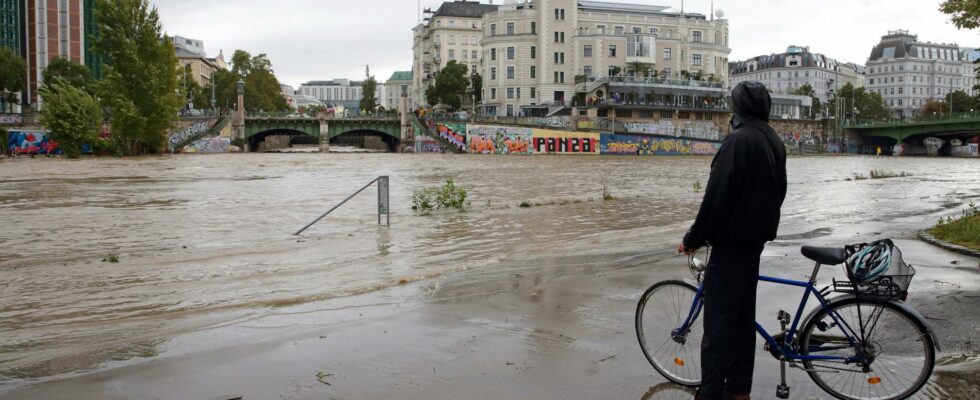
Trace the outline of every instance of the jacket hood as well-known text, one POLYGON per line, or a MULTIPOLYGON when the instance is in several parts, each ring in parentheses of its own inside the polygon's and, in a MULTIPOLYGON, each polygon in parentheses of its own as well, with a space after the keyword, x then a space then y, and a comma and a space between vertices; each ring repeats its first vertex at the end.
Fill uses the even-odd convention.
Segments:
POLYGON ((771 106, 771 97, 767 89, 762 83, 753 81, 746 81, 738 84, 732 91, 732 100, 734 116, 736 120, 744 122, 754 120, 769 122, 771 106))

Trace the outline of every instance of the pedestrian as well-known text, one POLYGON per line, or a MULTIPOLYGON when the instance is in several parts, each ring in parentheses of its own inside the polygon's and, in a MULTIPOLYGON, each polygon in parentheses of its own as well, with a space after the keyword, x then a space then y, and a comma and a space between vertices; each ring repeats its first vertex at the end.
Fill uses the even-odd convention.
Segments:
POLYGON ((704 277, 704 334, 702 342, 702 381, 695 400, 748 400, 751 391, 755 351, 755 306, 760 257, 765 243, 775 239, 780 218, 780 209, 786 194, 786 150, 783 142, 768 123, 771 106, 771 98, 765 86, 758 82, 742 82, 732 90, 733 114, 731 122, 732 132, 725 140, 712 162, 710 176, 696 220, 678 247, 678 251, 688 254, 707 244, 713 247, 704 277))

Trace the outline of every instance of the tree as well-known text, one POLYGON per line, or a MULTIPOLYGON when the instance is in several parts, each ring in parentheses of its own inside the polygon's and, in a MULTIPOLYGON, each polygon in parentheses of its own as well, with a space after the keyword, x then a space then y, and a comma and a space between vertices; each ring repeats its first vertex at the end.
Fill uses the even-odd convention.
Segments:
POLYGON ((86 67, 61 57, 55 57, 48 65, 42 75, 43 80, 46 84, 51 82, 55 82, 59 77, 72 86, 92 94, 95 89, 95 85, 96 81, 92 74, 90 69, 86 67))
POLYGON ((864 87, 854 89, 852 84, 848 83, 838 89, 833 99, 831 99, 828 109, 828 115, 837 115, 837 99, 840 99, 842 110, 841 118, 866 121, 871 120, 881 120, 889 118, 890 113, 884 104, 883 100, 879 94, 867 92, 864 87))
POLYGON ((366 80, 364 82, 362 89, 362 98, 359 104, 360 109, 366 112, 374 112, 378 106, 378 100, 376 95, 377 89, 377 82, 374 76, 370 74, 369 66, 366 66, 365 73, 366 80))
POLYGON ((940 11, 945 14, 950 15, 953 23, 958 29, 975 29, 980 27, 980 2, 973 0, 947 0, 940 4, 940 11))
POLYGON ((633 76, 640 77, 648 77, 648 70, 651 66, 651 64, 635 61, 627 63, 627 66, 630 71, 632 71, 633 76))
POLYGON ((54 77, 43 86, 39 91, 45 105, 42 111, 41 120, 51 131, 53 140, 57 141, 61 150, 70 158, 78 158, 81 154, 82 146, 87 143, 96 143, 102 120, 102 110, 97 100, 82 88, 77 87, 61 77, 54 77))
MULTIPOLYGON (((977 109, 976 105, 977 99, 968 95, 968 94, 961 90, 948 93, 945 97, 945 102, 952 107, 952 113, 958 113, 969 112, 977 109)), ((947 113, 950 111, 948 106, 947 108, 947 113)))
POLYGON ((449 105, 454 110, 458 110, 462 105, 461 97, 465 92, 468 86, 468 81, 467 76, 468 68, 466 65, 457 63, 452 59, 438 74, 435 79, 435 84, 426 89, 426 99, 430 105, 435 105, 441 103, 449 105))
MULTIPOLYGON (((241 78, 245 83, 245 90, 244 99, 246 108, 254 110, 275 111, 289 111, 288 101, 283 97, 279 83, 273 72, 272 64, 265 54, 260 54, 253 57, 248 52, 241 50, 236 50, 232 58, 232 71, 219 70, 215 71, 213 82, 215 86, 217 105, 229 107, 234 107, 237 103, 237 83, 241 78)), ((210 85, 203 90, 209 95, 211 89, 210 85)))
POLYGON ((941 101, 928 101, 922 109, 920 113, 920 117, 930 117, 936 115, 941 115, 947 112, 947 106, 945 102, 941 101))
POLYGON ((812 101, 811 110, 812 116, 815 118, 820 116, 823 110, 823 107, 813 88, 809 83, 805 83, 805 84, 789 92, 789 94, 805 96, 811 97, 811 103, 812 101))
POLYGON ((105 57, 107 64, 104 80, 100 84, 100 94, 103 107, 108 110, 112 128, 112 139, 122 154, 129 155, 161 151, 166 143, 165 133, 175 120, 182 101, 175 95, 178 88, 178 62, 171 40, 163 35, 157 9, 150 7, 147 0, 97 0, 96 15, 98 34, 94 36, 94 50, 105 57))
POLYGON ((12 51, 6 48, 0 48, 0 93, 0 99, 11 107, 20 102, 20 92, 24 89, 26 81, 26 65, 24 60, 12 51))
POLYGON ((202 87, 197 81, 193 79, 190 65, 188 64, 182 68, 180 79, 181 91, 181 106, 187 106, 189 101, 195 109, 202 109, 210 107, 210 85, 206 88, 202 87))

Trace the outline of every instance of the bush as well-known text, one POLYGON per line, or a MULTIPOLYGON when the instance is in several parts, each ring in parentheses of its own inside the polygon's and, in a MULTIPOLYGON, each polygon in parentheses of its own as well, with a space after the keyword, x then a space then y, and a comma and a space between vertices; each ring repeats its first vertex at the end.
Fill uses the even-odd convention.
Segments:
POLYGON ((446 208, 455 208, 460 210, 464 210, 466 203, 467 193, 464 188, 457 187, 452 179, 448 179, 446 183, 441 188, 433 187, 417 190, 413 195, 413 210, 426 211, 426 210, 446 208))
POLYGON ((977 250, 980 250, 980 212, 974 203, 970 203, 968 210, 964 210, 962 216, 956 220, 949 216, 945 220, 940 219, 938 225, 928 231, 928 232, 937 238, 937 239, 953 243, 977 250))

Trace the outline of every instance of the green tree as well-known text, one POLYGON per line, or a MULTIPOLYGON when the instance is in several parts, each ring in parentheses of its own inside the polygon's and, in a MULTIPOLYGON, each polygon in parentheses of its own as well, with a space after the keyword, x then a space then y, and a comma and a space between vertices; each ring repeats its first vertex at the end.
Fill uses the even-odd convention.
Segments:
POLYGON ((102 109, 97 100, 82 88, 74 86, 68 81, 59 77, 54 77, 38 91, 45 104, 41 114, 41 120, 51 131, 53 139, 57 141, 61 150, 70 158, 78 158, 81 153, 82 145, 86 143, 96 143, 102 120, 102 109))
POLYGON ((106 57, 105 77, 99 86, 103 107, 108 110, 112 128, 112 139, 122 154, 129 155, 161 151, 165 144, 165 133, 172 125, 182 102, 177 95, 178 62, 170 39, 163 35, 156 7, 150 7, 147 0, 97 0, 96 17, 99 34, 94 36, 94 50, 106 57))
POLYGON ((823 111, 823 106, 818 98, 814 89, 809 83, 805 83, 805 84, 789 92, 789 94, 805 96, 811 97, 811 113, 814 118, 817 118, 821 116, 823 111))
MULTIPOLYGON (((232 71, 216 70, 214 77, 217 105, 223 107, 234 107, 237 103, 237 84, 240 78, 245 81, 245 91, 244 100, 246 109, 281 112, 289 110, 288 102, 283 96, 277 79, 272 68, 272 64, 265 54, 260 54, 253 57, 247 51, 237 50, 232 57, 232 71)), ((210 96, 211 86, 203 88, 207 96, 210 96)))
POLYGON ((920 116, 925 117, 940 116, 948 112, 947 103, 940 101, 928 101, 923 107, 920 112, 920 116))
POLYGON ((473 91, 475 95, 475 99, 477 103, 482 102, 482 98, 483 80, 482 76, 478 73, 471 74, 470 86, 473 91))
POLYGON ((828 109, 828 115, 837 115, 837 100, 839 97, 843 112, 840 118, 867 121, 889 119, 890 113, 880 95, 876 93, 870 93, 863 87, 855 89, 853 85, 849 83, 841 87, 835 94, 835 98, 831 99, 828 109))
POLYGON ((953 114, 954 113, 970 112, 972 110, 976 110, 976 98, 970 96, 962 90, 960 90, 948 93, 945 97, 945 103, 948 105, 947 110, 947 114, 949 111, 949 106, 951 106, 953 114))
POLYGON ((374 76, 370 74, 369 66, 367 66, 365 70, 365 75, 366 79, 363 85, 362 99, 360 100, 359 107, 362 110, 368 112, 374 112, 378 106, 378 101, 376 92, 377 90, 377 82, 374 76))
POLYGON ((92 74, 90 69, 86 67, 61 57, 57 57, 50 62, 42 75, 44 83, 54 82, 59 78, 64 80, 73 87, 83 90, 91 94, 96 89, 95 85, 96 81, 92 74))
POLYGON ((975 29, 980 27, 980 1, 974 0, 946 0, 940 4, 940 11, 945 14, 950 15, 953 23, 958 29, 975 29))
POLYGON ((0 96, 7 107, 6 111, 12 110, 12 105, 20 102, 20 94, 24 89, 26 82, 26 65, 24 60, 12 51, 6 48, 0 48, 0 92, 0 96))
POLYGON ((639 77, 648 77, 648 69, 653 65, 641 62, 635 61, 627 63, 628 68, 634 76, 639 77))
POLYGON ((210 107, 210 95, 211 97, 210 85, 206 88, 201 86, 193 77, 190 65, 185 65, 182 69, 179 79, 181 97, 181 107, 187 106, 189 100, 195 109, 205 109, 210 107))
POLYGON ((448 105, 454 110, 458 110, 461 106, 462 102, 461 97, 465 92, 469 84, 467 76, 468 68, 466 65, 457 63, 452 59, 437 75, 435 79, 435 84, 426 89, 426 98, 429 104, 434 106, 440 103, 448 105))

